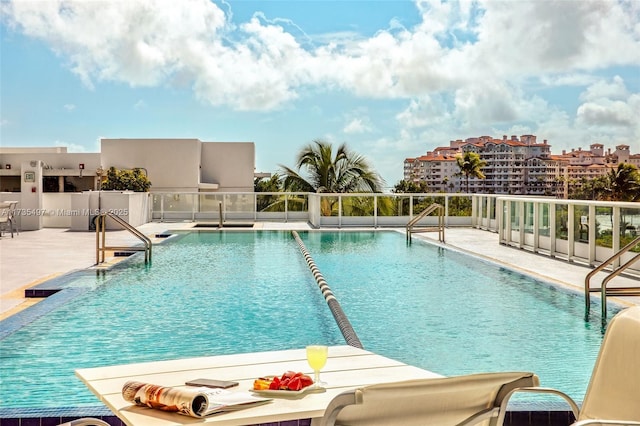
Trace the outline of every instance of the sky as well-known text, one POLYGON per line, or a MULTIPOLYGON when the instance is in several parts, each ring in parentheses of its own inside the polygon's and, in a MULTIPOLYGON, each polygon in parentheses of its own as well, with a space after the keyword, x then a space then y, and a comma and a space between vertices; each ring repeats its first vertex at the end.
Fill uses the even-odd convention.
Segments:
POLYGON ((640 153, 640 0, 479 0, 475 1, 337 0, 0 0, 0 145, 4 147, 67 147, 69 152, 100 152, 99 138, 197 138, 203 141, 256 143, 256 172, 277 172, 280 165, 295 167, 298 152, 316 139, 342 145, 366 157, 390 188, 403 178, 403 159, 420 156, 453 140, 473 137, 533 134, 551 145, 552 154, 601 142, 607 148, 628 144, 632 153, 640 153))

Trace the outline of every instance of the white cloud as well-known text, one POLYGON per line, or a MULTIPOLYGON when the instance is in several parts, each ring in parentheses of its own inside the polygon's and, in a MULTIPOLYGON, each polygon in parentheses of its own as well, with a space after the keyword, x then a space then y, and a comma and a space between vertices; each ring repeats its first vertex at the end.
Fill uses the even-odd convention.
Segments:
POLYGON ((184 67, 184 56, 188 56, 192 45, 206 44, 221 37, 214 37, 226 24, 224 14, 216 5, 206 0, 192 0, 181 2, 142 0, 129 1, 108 1, 104 2, 51 0, 46 2, 32 1, 15 1, 3 4, 3 11, 10 20, 10 24, 30 36, 45 40, 51 45, 52 49, 69 61, 70 67, 88 87, 93 87, 94 80, 108 80, 125 82, 133 86, 152 86, 162 83, 166 76, 184 67))
POLYGON ((580 95, 580 99, 584 101, 590 101, 607 98, 608 99, 614 99, 619 100, 626 99, 629 95, 629 93, 622 78, 618 76, 615 76, 610 83, 604 80, 600 80, 595 82, 587 88, 587 90, 580 95))
MULTIPOLYGON (((227 105, 240 110, 270 110, 298 98, 303 87, 310 85, 346 89, 359 96, 414 98, 447 90, 460 91, 460 96, 480 97, 471 84, 481 80, 491 87, 492 81, 558 73, 569 76, 612 65, 640 63, 638 8, 632 0, 620 1, 601 0, 548 2, 479 0, 475 2, 417 1, 416 5, 424 20, 412 29, 394 25, 366 39, 354 33, 330 34, 330 38, 314 37, 315 48, 309 48, 309 36, 291 20, 284 18, 267 19, 259 12, 246 23, 232 24, 229 4, 226 11, 209 0, 160 1, 144 0, 102 2, 50 0, 46 2, 18 1, 3 4, 3 13, 11 26, 30 36, 45 40, 68 64, 89 88, 101 80, 123 82, 135 86, 155 86, 190 81, 197 98, 213 105, 227 105)), ((489 111, 488 115, 509 116, 509 106, 505 104, 489 111)))
POLYGON ((441 126, 447 123, 452 117, 448 109, 448 105, 442 97, 437 95, 424 95, 426 96, 411 100, 406 108, 396 115, 396 119, 401 126, 408 129, 419 128, 430 126, 441 126))
POLYGON ((588 125, 603 126, 627 126, 632 125, 638 119, 638 115, 634 115, 627 103, 619 101, 610 101, 601 103, 586 103, 580 106, 577 112, 578 119, 588 125))
POLYGON ((455 108, 452 113, 461 130, 483 134, 487 133, 487 124, 492 122, 492 127, 496 125, 505 125, 509 123, 532 123, 544 120, 550 112, 550 107, 545 100, 538 96, 526 93, 518 86, 504 82, 489 81, 479 82, 473 87, 466 87, 459 90, 455 93, 455 108))
MULTIPOLYGON (((446 145, 450 139, 464 138, 493 132, 494 136, 535 133, 557 148, 574 146, 580 141, 624 142, 634 146, 640 138, 640 99, 636 86, 626 85, 622 77, 604 77, 610 68, 640 70, 640 2, 631 0, 537 1, 465 0, 461 1, 417 0, 414 5, 422 21, 410 28, 390 18, 389 27, 367 37, 352 31, 308 35, 302 27, 286 17, 271 17, 259 12, 246 22, 236 22, 229 3, 222 1, 220 6, 209 0, 114 0, 104 1, 52 0, 1 2, 3 24, 48 44, 90 89, 104 81, 134 86, 167 86, 190 87, 201 103, 245 111, 283 109, 300 98, 333 93, 365 99, 390 99, 396 102, 386 111, 388 117, 395 118, 395 129, 372 143, 389 167, 403 155, 413 156, 435 146, 446 145), (572 109, 560 109, 562 94, 571 92, 572 109)), ((318 101, 319 114, 335 127, 328 126, 325 136, 331 138, 341 130, 353 136, 374 131, 374 124, 363 114, 340 114, 334 122, 329 109, 318 101)), ((375 121, 375 132, 383 126, 375 121)))
POLYGON ((66 147, 68 152, 82 153, 87 151, 86 150, 85 146, 77 144, 57 140, 55 141, 54 142, 54 146, 59 147, 66 147))
POLYGON ((362 117, 358 118, 354 118, 351 120, 344 126, 343 131, 344 133, 349 134, 366 133, 371 132, 372 128, 370 122, 367 118, 362 117))
POLYGON ((614 76, 611 81, 601 80, 590 86, 580 95, 580 99, 584 101, 578 108, 576 115, 576 125, 592 134, 596 134, 604 140, 609 140, 614 144, 625 143, 639 150, 640 130, 640 93, 630 93, 623 79, 618 76, 614 76))
POLYGON ((472 47, 484 58, 493 58, 493 62, 487 65, 504 75, 515 73, 528 73, 568 72, 574 70, 595 69, 615 64, 637 64, 640 60, 640 50, 638 46, 638 35, 635 28, 638 22, 638 10, 630 11, 628 7, 632 1, 612 1, 604 0, 543 2, 539 1, 499 1, 485 0, 485 12, 480 21, 478 43, 472 47))
POLYGON ((141 110, 146 108, 147 106, 146 102, 144 100, 140 99, 133 105, 133 108, 136 110, 141 110))
POLYGON ((72 104, 65 104, 64 107, 64 109, 68 111, 72 111, 76 109, 76 105, 72 104))
POLYGON ((548 75, 542 75, 540 78, 541 83, 548 86, 585 86, 593 83, 597 78, 591 75, 583 73, 568 73, 570 74, 548 75))

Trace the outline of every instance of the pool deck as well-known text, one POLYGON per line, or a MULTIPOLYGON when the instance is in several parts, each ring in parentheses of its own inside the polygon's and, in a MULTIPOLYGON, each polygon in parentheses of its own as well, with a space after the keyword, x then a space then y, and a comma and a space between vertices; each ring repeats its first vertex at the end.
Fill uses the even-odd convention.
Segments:
MULTIPOLYGON (((77 232, 56 228, 46 228, 36 231, 24 231, 12 238, 6 234, 0 238, 0 321, 41 300, 24 298, 24 290, 40 283, 72 271, 96 267, 96 238, 94 232, 77 232)), ((585 278, 591 269, 585 266, 506 246, 499 244, 497 233, 468 228, 447 228, 445 233, 446 241, 444 246, 471 254, 559 286, 582 292, 585 278)), ((154 240, 155 235, 172 230, 192 228, 194 224, 190 222, 172 223, 154 223, 139 226, 139 230, 154 240)), ((254 225, 254 229, 275 230, 310 230, 310 226, 303 222, 286 223, 260 222, 254 225)), ((134 245, 137 241, 126 231, 109 231, 107 235, 107 245, 134 245)), ((610 284, 640 286, 640 280, 618 277, 610 284)), ((619 297, 614 299, 624 305, 640 304, 640 297, 619 297)), ((438 244, 436 234, 417 234, 413 238, 423 238, 438 244)), ((117 258, 107 258, 107 265, 114 263, 117 258)), ((597 275, 593 283, 600 285, 597 275)), ((346 231, 355 230, 351 228, 342 228, 346 231)))

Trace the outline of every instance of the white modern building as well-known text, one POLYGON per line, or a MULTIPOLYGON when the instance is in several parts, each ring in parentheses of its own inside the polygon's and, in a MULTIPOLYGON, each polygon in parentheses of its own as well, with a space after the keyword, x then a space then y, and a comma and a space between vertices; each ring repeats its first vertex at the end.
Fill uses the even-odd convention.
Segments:
POLYGON ((18 212, 24 212, 19 219, 22 230, 43 228, 43 215, 39 214, 43 207, 43 198, 54 193, 75 193, 74 197, 56 198, 65 201, 48 200, 47 205, 60 206, 60 210, 78 211, 79 207, 95 208, 92 193, 98 191, 100 178, 111 167, 121 170, 139 168, 146 174, 152 185, 151 192, 253 192, 255 171, 255 144, 251 142, 205 142, 198 139, 102 139, 100 153, 69 153, 65 147, 45 148, 0 148, 0 201, 18 201, 18 212))

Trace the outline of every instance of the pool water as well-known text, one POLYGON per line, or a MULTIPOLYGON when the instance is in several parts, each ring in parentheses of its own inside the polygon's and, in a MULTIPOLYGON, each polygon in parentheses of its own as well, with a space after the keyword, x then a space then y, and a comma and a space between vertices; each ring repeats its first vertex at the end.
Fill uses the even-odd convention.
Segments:
MULTIPOLYGON (((100 403, 72 373, 77 368, 178 358, 294 348, 313 343, 336 345, 346 344, 290 232, 193 232, 154 248, 154 262, 149 268, 138 257, 103 275, 81 275, 69 285, 88 289, 85 293, 0 341, 0 409, 92 406, 100 403)), ((460 253, 417 241, 407 246, 404 235, 396 232, 348 232, 307 232, 300 235, 349 318, 365 349, 446 375, 505 370, 534 371, 540 376, 542 385, 559 388, 578 400, 582 399, 602 338, 599 324, 583 322, 583 298, 460 253)))

